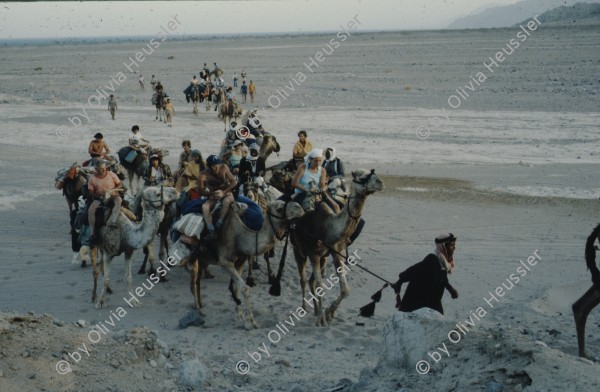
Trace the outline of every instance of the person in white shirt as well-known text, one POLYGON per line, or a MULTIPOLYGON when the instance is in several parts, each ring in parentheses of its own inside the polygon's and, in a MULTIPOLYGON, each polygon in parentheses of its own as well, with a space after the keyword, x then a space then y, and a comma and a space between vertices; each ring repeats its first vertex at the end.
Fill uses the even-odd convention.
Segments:
POLYGON ((132 128, 133 135, 129 137, 129 147, 135 150, 143 153, 147 153, 147 150, 149 146, 149 141, 143 137, 139 129, 139 126, 135 125, 132 128))

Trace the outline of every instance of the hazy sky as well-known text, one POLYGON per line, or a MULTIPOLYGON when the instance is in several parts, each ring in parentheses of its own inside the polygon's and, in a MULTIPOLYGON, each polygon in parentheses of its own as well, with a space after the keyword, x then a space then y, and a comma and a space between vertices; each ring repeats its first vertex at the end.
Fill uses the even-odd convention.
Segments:
POLYGON ((429 29, 445 27, 454 19, 490 5, 514 4, 518 0, 297 0, 281 1, 198 1, 148 2, 144 1, 126 2, 62 2, 8 3, 0 1, 0 39, 17 38, 40 38, 140 35, 154 35, 176 14, 181 24, 177 28, 176 34, 196 35, 234 33, 289 32, 329 31, 338 30, 340 24, 345 23, 358 14, 361 30, 384 30, 429 29))

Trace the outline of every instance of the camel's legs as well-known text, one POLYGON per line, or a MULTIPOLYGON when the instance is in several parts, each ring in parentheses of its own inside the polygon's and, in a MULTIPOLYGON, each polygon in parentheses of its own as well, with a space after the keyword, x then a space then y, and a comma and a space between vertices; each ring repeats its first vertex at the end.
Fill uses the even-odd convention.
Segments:
POLYGON ((125 279, 127 283, 128 291, 132 293, 132 271, 131 273, 133 254, 133 250, 129 250, 125 251, 125 258, 126 264, 125 279))
POLYGON ((272 285, 275 280, 275 276, 272 269, 269 258, 269 252, 266 252, 264 255, 264 259, 267 265, 268 279, 268 283, 272 285))
POLYGON ((593 285, 585 294, 572 305, 572 308, 576 325, 577 336, 578 340, 579 356, 586 357, 585 348, 585 325, 589 314, 600 302, 600 291, 593 285))
POLYGON ((129 183, 129 191, 130 191, 132 196, 135 196, 134 179, 135 174, 134 171, 130 170, 127 171, 127 172, 129 183))
POLYGON ((196 257, 192 263, 192 267, 190 271, 191 279, 190 286, 191 284, 191 290, 194 297, 195 307, 198 312, 203 307, 201 295, 201 283, 200 262, 196 257))
POLYGON ((305 274, 306 262, 306 257, 300 254, 297 247, 293 247, 295 259, 297 264, 300 279, 300 283, 302 295, 302 307, 305 311, 307 310, 306 305, 306 278, 305 274))
POLYGON ((243 279, 235 267, 233 262, 227 261, 220 261, 219 264, 228 272, 230 276, 233 281, 233 288, 237 296, 241 290, 244 295, 245 304, 246 310, 246 320, 248 321, 252 328, 258 328, 258 327, 254 319, 252 305, 250 297, 250 289, 245 283, 243 279))
POLYGON ((332 320, 335 316, 335 313, 339 305, 345 297, 347 297, 350 291, 349 285, 348 285, 345 272, 340 274, 338 271, 339 268, 346 269, 345 260, 338 255, 333 255, 333 261, 336 272, 340 282, 340 295, 336 299, 327 309, 325 313, 326 318, 328 322, 332 320))
MULTIPOLYGON (((158 233, 160 234, 159 241, 159 261, 167 261, 168 249, 168 227, 165 222, 160 224, 166 227, 158 233)), ((160 282, 166 282, 169 280, 164 276, 160 276, 160 282)), ((152 265, 153 274, 155 273, 154 266, 152 265)))
POLYGON ((148 260, 150 265, 149 274, 156 273, 155 266, 154 268, 155 262, 155 258, 154 245, 153 241, 147 245, 148 255, 148 260))
POLYGON ((146 270, 146 265, 148 261, 149 257, 149 252, 148 247, 144 247, 143 250, 144 255, 144 259, 142 264, 139 270, 138 269, 138 274, 145 274, 146 270))
POLYGON ((319 298, 316 302, 315 310, 315 314, 317 317, 316 326, 325 326, 325 320, 323 312, 323 303, 322 299, 323 291, 323 281, 322 276, 321 257, 317 255, 310 255, 309 258, 311 262, 312 268, 312 272, 310 284, 311 292, 315 298, 319 298), (321 295, 319 295, 319 288, 321 291, 321 295))
POLYGON ((97 282, 99 274, 98 264, 97 259, 97 247, 93 246, 90 250, 90 256, 93 272, 93 278, 94 282, 92 295, 91 300, 94 304, 96 302, 97 296, 97 282))
POLYGON ((105 307, 105 296, 109 288, 110 282, 110 272, 113 256, 108 256, 108 259, 106 263, 103 262, 104 266, 104 271, 103 286, 97 303, 95 308, 101 308, 105 307))
POLYGON ((255 262, 256 264, 256 257, 254 256, 250 256, 252 257, 247 257, 248 265, 248 275, 246 280, 246 284, 250 287, 254 287, 256 285, 255 282, 253 274, 253 267, 255 262))

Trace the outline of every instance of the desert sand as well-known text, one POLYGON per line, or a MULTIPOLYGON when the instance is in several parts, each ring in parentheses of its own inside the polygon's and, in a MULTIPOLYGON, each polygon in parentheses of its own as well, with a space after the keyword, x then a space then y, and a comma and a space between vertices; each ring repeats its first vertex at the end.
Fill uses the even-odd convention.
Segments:
MULTIPOLYGON (((104 102, 95 107, 88 98, 109 83, 147 42, 1 48, 0 133, 0 277, 0 391, 191 391, 188 381, 196 380, 195 391, 327 391, 458 390, 590 391, 600 385, 597 362, 579 359, 570 305, 592 285, 582 257, 586 238, 598 222, 596 213, 600 191, 597 181, 599 102, 597 28, 540 28, 491 73, 483 65, 516 35, 518 28, 467 31, 354 34, 311 72, 303 65, 329 42, 331 35, 200 40, 164 43, 134 71, 144 74, 147 91, 140 92, 136 73, 126 73, 124 81, 112 84, 120 106, 113 122, 104 102), (257 86, 257 101, 243 108, 259 108, 266 129, 276 135, 283 148, 280 156, 270 156, 268 165, 289 158, 298 129, 306 129, 316 147, 335 146, 349 169, 375 169, 385 183, 386 191, 369 196, 363 215, 368 224, 351 250, 361 256, 360 264, 389 280, 433 251, 435 235, 449 231, 457 235, 456 268, 450 279, 461 295, 456 301, 445 295, 443 320, 422 312, 408 317, 395 311, 393 290, 386 289, 373 317, 365 320, 357 312, 384 283, 355 267, 348 275, 352 292, 329 327, 315 327, 312 313, 302 318, 274 345, 268 335, 301 304, 297 270, 289 251, 280 297, 269 297, 266 275, 257 271, 258 285, 251 289, 258 329, 247 331, 237 322, 225 272, 211 266, 215 279, 203 281, 205 325, 179 330, 178 323, 193 307, 187 270, 175 268, 143 298, 141 308, 127 308, 123 256, 113 261, 111 295, 106 309, 97 310, 91 302, 92 270, 72 263, 67 206, 63 196, 53 188, 56 171, 76 161, 81 163, 94 133, 101 131, 113 152, 125 144, 134 123, 154 145, 171 151, 165 162, 175 167, 183 138, 207 155, 218 152, 224 128, 213 111, 193 115, 181 92, 204 63, 216 61, 225 70, 226 83, 244 67, 257 86), (414 361, 427 355, 480 306, 488 312, 459 343, 450 345, 449 356, 432 365, 429 374, 417 374, 414 361), (172 129, 154 120, 149 81, 153 73, 162 81, 176 106, 172 129), (490 306, 490 294, 536 251, 540 259, 520 282, 490 306), (456 108, 449 107, 448 98, 471 83, 475 90, 456 108), (103 322, 109 331, 95 344, 89 342, 91 327, 103 322), (248 361, 249 373, 242 375, 235 369, 238 361, 248 361), (394 332, 423 343, 409 348, 394 332), (480 71, 488 77, 479 87, 470 82, 480 71), (392 357, 411 354, 411 363, 400 363, 392 357), (261 347, 270 353, 252 357, 261 347), (275 109, 273 94, 282 101, 275 109)), ((598 308, 587 321, 587 350, 592 357, 600 355, 598 308)), ((134 258, 134 273, 143 257, 140 250, 134 258)), ((134 288, 146 278, 134 275, 134 288)))

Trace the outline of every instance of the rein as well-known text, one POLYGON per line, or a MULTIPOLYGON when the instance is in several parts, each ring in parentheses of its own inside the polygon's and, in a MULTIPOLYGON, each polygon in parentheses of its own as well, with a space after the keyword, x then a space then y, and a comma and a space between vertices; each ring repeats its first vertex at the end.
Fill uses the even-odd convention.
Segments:
POLYGON ((267 209, 267 214, 270 225, 277 239, 277 240, 281 241, 287 235, 285 234, 281 236, 278 235, 276 229, 275 231, 274 225, 272 221, 272 217, 285 220, 286 218, 287 207, 290 201, 286 201, 284 207, 284 216, 280 216, 273 214, 268 210, 267 209))
MULTIPOLYGON (((363 179, 359 181, 355 179, 353 179, 353 183, 355 183, 364 186, 369 182, 371 178, 375 173, 375 169, 371 169, 370 173, 363 179)), ((350 207, 349 202, 350 204, 350 199, 354 199, 358 198, 355 196, 353 197, 349 196, 347 199, 347 207, 349 216, 353 219, 356 220, 360 219, 361 215, 360 213, 358 216, 353 216, 350 212, 350 207)))
MULTIPOLYGON (((162 206, 164 206, 164 187, 165 186, 161 185, 160 198, 159 205, 155 205, 156 202, 154 201, 148 201, 153 208, 158 209, 162 206)), ((143 199, 143 194, 142 197, 143 199)))

